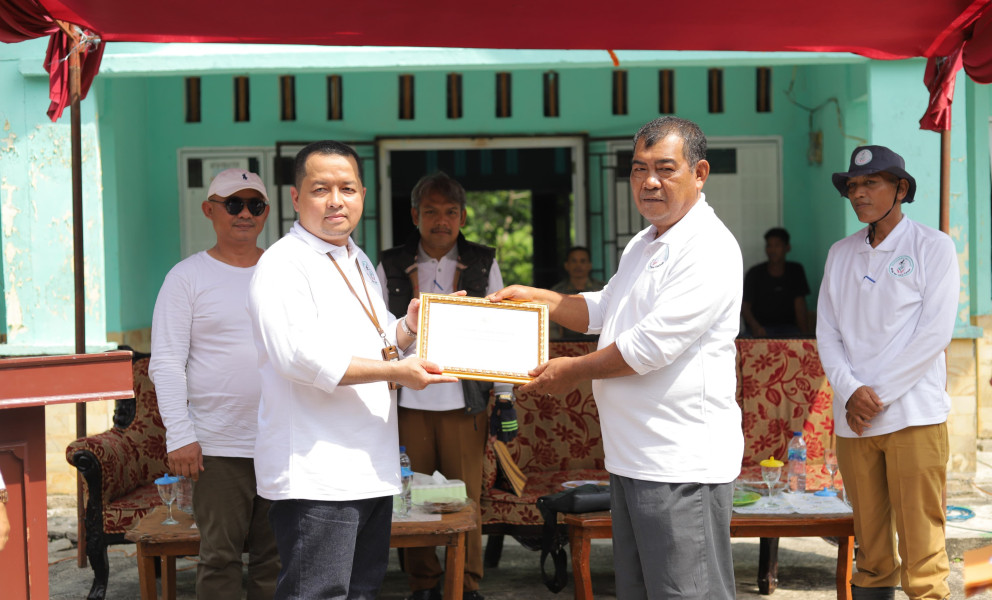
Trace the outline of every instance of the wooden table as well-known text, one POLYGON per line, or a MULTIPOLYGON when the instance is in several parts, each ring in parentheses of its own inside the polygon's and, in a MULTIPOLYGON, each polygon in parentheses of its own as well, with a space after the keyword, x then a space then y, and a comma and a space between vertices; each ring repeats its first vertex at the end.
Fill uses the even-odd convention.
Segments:
POLYGON ((473 530, 479 526, 477 519, 478 512, 471 502, 459 512, 442 515, 441 521, 394 521, 392 525, 391 540, 391 547, 396 548, 442 546, 447 546, 445 567, 444 600, 462 600, 465 562, 465 553, 467 532, 473 530))
MULTIPOLYGON (((10 537, 0 559, 0 580, 4 597, 32 600, 47 600, 49 593, 46 473, 46 406, 100 400, 113 400, 133 397, 131 351, 105 353, 0 359, 0 467, 9 495, 6 512, 10 525, 10 537)), ((85 548, 83 498, 79 495, 79 548, 85 548)), ((85 409, 85 405, 77 404, 77 432, 80 424, 80 408, 85 409)))
POLYGON ((176 600, 175 577, 175 562, 177 556, 198 556, 200 537, 199 530, 191 527, 193 520, 191 515, 179 510, 173 505, 173 517, 180 523, 176 525, 162 525, 161 523, 168 515, 167 506, 158 506, 142 518, 134 528, 125 533, 125 539, 136 543, 141 600, 153 600, 157 599, 155 564, 156 559, 163 559, 161 569, 162 599, 167 600, 176 600))
MULTIPOLYGON (((160 525, 167 515, 167 506, 158 506, 141 520, 136 527, 126 533, 124 538, 136 544, 141 596, 141 600, 154 600, 158 597, 156 591, 155 558, 164 559, 161 570, 162 600, 175 600, 175 560, 177 556, 196 556, 199 552, 199 530, 190 528, 193 517, 173 507, 173 515, 180 525, 160 525)), ((390 548, 447 546, 445 585, 445 600, 461 600, 465 563, 466 533, 478 527, 477 512, 472 504, 458 512, 443 515, 440 521, 420 521, 392 522, 390 548)))
MULTIPOLYGON (((854 543, 853 514, 803 515, 796 514, 776 515, 745 515, 734 513, 731 522, 731 536, 771 538, 790 537, 837 537, 839 541, 836 576, 837 596, 839 600, 851 600, 850 587, 854 543)), ((612 538, 612 520, 609 511, 592 513, 563 514, 563 522, 569 527, 570 547, 576 600, 593 600, 590 571, 590 543, 592 539, 612 538)), ((764 558, 765 565, 759 565, 759 581, 763 576, 774 580, 778 564, 767 564, 767 554, 764 558)))

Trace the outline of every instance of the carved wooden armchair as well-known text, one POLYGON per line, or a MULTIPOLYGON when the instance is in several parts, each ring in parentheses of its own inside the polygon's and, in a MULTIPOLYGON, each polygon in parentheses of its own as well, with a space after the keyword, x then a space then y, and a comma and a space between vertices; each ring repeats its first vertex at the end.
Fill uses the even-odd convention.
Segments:
POLYGON ((165 431, 158 409, 154 387, 148 375, 148 355, 136 355, 133 362, 134 399, 117 400, 112 429, 94 436, 79 439, 69 444, 66 450, 66 460, 78 469, 84 479, 85 509, 85 537, 86 551, 94 573, 94 580, 88 596, 88 600, 101 600, 105 597, 109 573, 107 549, 109 545, 125 543, 124 533, 160 502, 154 480, 166 471, 165 431))

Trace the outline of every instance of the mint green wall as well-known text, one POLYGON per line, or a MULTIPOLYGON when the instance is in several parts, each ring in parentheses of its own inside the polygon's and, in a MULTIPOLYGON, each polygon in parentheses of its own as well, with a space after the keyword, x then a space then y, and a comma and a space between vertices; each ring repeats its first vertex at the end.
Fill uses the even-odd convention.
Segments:
MULTIPOLYGON (((3 315, 7 344, 0 346, 0 355, 45 354, 73 352, 75 336, 75 300, 73 270, 73 231, 70 108, 57 123, 50 122, 45 114, 49 104, 47 78, 25 78, 22 72, 22 61, 43 61, 47 40, 38 40, 21 44, 0 45, 0 89, 3 93, 0 109, 0 245, 2 249, 3 315)), ((80 110, 82 167, 84 264, 85 341, 88 351, 105 350, 105 287, 100 155, 97 132, 97 120, 92 102, 83 102, 80 110)))
MULTIPOLYGON (((178 172, 177 149, 187 147, 274 146, 276 142, 332 138, 350 141, 371 141, 383 137, 530 135, 589 135, 591 154, 603 148, 596 138, 629 138, 640 125, 657 116, 658 68, 675 68, 676 114, 697 121, 709 137, 781 136, 783 145, 783 223, 793 234, 791 259, 804 263, 813 292, 808 302, 813 309, 827 250, 832 243, 862 226, 830 183, 830 173, 846 168, 851 149, 865 140, 888 144, 907 153, 910 169, 924 185, 936 190, 935 157, 937 135, 917 131, 916 123, 926 104, 926 92, 921 80, 923 60, 772 67, 773 112, 755 113, 755 71, 753 66, 725 67, 725 113, 711 115, 707 110, 707 67, 667 64, 629 69, 629 115, 611 115, 611 68, 560 68, 561 117, 545 118, 542 112, 542 69, 512 70, 513 117, 495 118, 495 70, 463 70, 464 118, 453 121, 445 117, 445 69, 402 71, 415 73, 415 120, 398 119, 398 71, 343 72, 344 121, 326 121, 326 73, 296 74, 297 122, 279 121, 278 73, 251 74, 251 122, 233 123, 233 74, 202 76, 202 123, 184 123, 184 79, 179 76, 106 78, 99 87, 101 134, 105 167, 108 253, 108 267, 119 273, 120 288, 108 283, 108 328, 113 331, 148 327, 157 289, 169 268, 179 260, 178 172), (812 129, 823 133, 822 164, 809 165, 807 154, 810 126, 809 112, 791 103, 784 94, 794 76, 795 101, 812 108, 836 98, 813 114, 812 129)), ((589 206, 595 211, 602 199, 605 182, 600 181, 598 164, 588 168, 589 206)), ((976 122, 988 116, 987 101, 979 107, 968 104, 960 92, 954 106, 973 106, 955 113, 976 122)), ((935 200, 927 196, 911 207, 912 215, 926 213, 923 222, 936 225, 935 200)), ((988 263, 972 287, 985 296, 973 308, 988 311, 988 263)), ((598 221, 590 218, 590 245, 602 247, 604 232, 598 221)), ((366 216, 372 216, 376 185, 370 168, 366 175, 370 196, 366 216)), ((981 178, 970 165, 954 175, 963 182, 973 175, 977 183, 981 178)), ((961 143, 975 147, 981 141, 961 135, 961 143)), ((375 239, 372 227, 366 227, 366 239, 375 239)))
MULTIPOLYGON (((989 173, 988 148, 987 141, 980 150, 977 145, 988 138, 988 112, 984 114, 984 133, 975 131, 985 109, 974 107, 968 102, 981 93, 968 93, 963 72, 958 77, 952 115, 951 147, 950 234, 957 248, 961 273, 961 296, 957 335, 980 335, 980 330, 970 327, 970 318, 975 310, 988 310, 987 286, 978 282, 989 277, 988 269, 978 270, 986 261, 976 263, 971 256, 988 256, 989 246, 987 240, 990 224, 988 216, 988 194, 977 196, 983 186, 987 190, 989 173), (972 299, 972 293, 983 293, 985 297, 972 299), (971 198, 980 199, 978 205, 972 206, 971 198), (977 178, 982 178, 984 185, 978 183, 977 178)), ((927 106, 927 96, 907 94, 905 82, 922 81, 925 61, 919 59, 892 63, 870 63, 868 70, 870 112, 873 116, 870 126, 870 139, 875 143, 892 147, 905 158, 907 171, 917 180, 918 187, 914 203, 903 206, 904 214, 917 221, 935 228, 939 225, 940 134, 919 129, 918 122, 927 106)))
POLYGON ((990 157, 989 118, 992 113, 990 102, 992 98, 988 85, 980 85, 959 74, 958 85, 964 85, 966 103, 964 127, 957 129, 952 133, 968 135, 965 151, 970 167, 967 171, 967 195, 957 202, 966 203, 970 207, 969 222, 969 254, 973 275, 970 279, 970 311, 972 315, 982 315, 992 313, 992 278, 987 276, 992 270, 990 259, 992 252, 992 192, 989 173, 990 157))
POLYGON ((176 263, 179 252, 177 189, 175 163, 161 167, 150 156, 151 150, 157 146, 156 137, 151 133, 148 94, 149 80, 141 78, 123 79, 98 79, 97 93, 101 127, 101 147, 104 157, 104 193, 107 230, 108 308, 108 331, 120 331, 150 326, 150 315, 145 307, 153 306, 165 273, 160 268, 169 262, 176 263), (161 169, 167 169, 171 177, 169 191, 162 191, 161 169), (137 321, 127 319, 137 311, 143 316, 137 321))

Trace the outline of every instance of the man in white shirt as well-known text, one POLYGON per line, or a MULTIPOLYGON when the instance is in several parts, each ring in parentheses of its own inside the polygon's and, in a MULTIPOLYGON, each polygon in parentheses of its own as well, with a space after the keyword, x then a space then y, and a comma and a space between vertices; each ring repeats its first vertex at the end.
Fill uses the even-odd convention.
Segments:
MULTIPOLYGON (((504 287, 494 248, 470 242, 460 232, 466 221, 466 194, 462 185, 441 171, 419 179, 411 194, 411 215, 418 232, 406 244, 384 251, 378 270, 383 297, 392 313, 401 314, 412 298, 419 298, 420 292, 449 294, 464 289, 469 296, 482 297, 504 287)), ((430 474, 437 470, 448 478, 463 480, 481 518, 482 467, 487 433, 486 411, 491 389, 508 401, 512 399, 512 385, 466 380, 457 383, 433 386, 423 391, 404 389, 399 390, 399 434, 415 471, 430 474)), ((442 569, 434 548, 411 548, 404 551, 405 565, 413 592, 407 600, 442 600, 439 585, 442 569)), ((480 527, 467 534, 464 586, 464 600, 483 600, 478 590, 483 573, 482 538, 480 527)))
POLYGON ((630 185, 639 212, 651 225, 636 235, 625 248, 617 272, 602 291, 570 295, 514 285, 488 297, 493 300, 520 299, 548 302, 552 320, 572 330, 600 334, 597 351, 583 357, 555 358, 530 372, 536 378, 521 389, 562 394, 582 379, 592 379, 603 432, 606 468, 610 472, 615 574, 618 598, 729 600, 736 596, 729 531, 734 480, 739 473, 743 452, 740 410, 736 402, 735 339, 738 332, 743 278, 742 258, 737 242, 706 202, 702 189, 709 173, 705 137, 695 122, 664 116, 643 126, 635 136, 630 185))
POLYGON ((874 145, 855 148, 848 171, 833 174, 833 185, 848 198, 859 220, 869 226, 835 243, 829 251, 818 300, 817 339, 820 358, 834 392, 834 415, 838 463, 854 513, 855 533, 859 541, 857 569, 851 580, 853 599, 892 599, 898 583, 910 599, 948 599, 949 562, 944 544, 945 514, 943 497, 949 451, 946 422, 951 403, 946 390, 946 365, 944 353, 952 338, 959 301, 960 283, 955 245, 948 235, 905 218, 901 206, 914 200, 917 182, 906 172, 903 158, 888 148, 874 145))
POLYGON ((267 600, 273 596, 280 563, 268 517, 269 502, 257 494, 253 461, 260 383, 250 321, 244 309, 248 293, 248 284, 263 250, 256 245, 269 211, 266 189, 258 175, 236 168, 223 171, 212 180, 201 211, 212 222, 217 244, 180 262, 169 272, 160 291, 154 308, 149 373, 155 384, 159 408, 165 426, 169 466, 173 473, 193 479, 193 514, 201 536, 196 586, 198 598, 239 600, 242 596, 242 552, 248 547, 248 600, 267 600))
POLYGON ((386 382, 396 382, 414 390, 456 379, 441 375, 438 366, 413 356, 400 361, 397 354, 415 341, 419 300, 413 300, 399 320, 387 311, 379 291, 379 281, 371 261, 349 237, 360 221, 366 195, 358 156, 351 147, 331 140, 307 145, 296 156, 292 202, 300 217, 289 233, 271 247, 260 260, 250 286, 248 303, 262 383, 255 465, 259 494, 271 500, 270 518, 282 562, 275 598, 306 598, 375 599, 385 574, 388 558, 393 495, 400 491, 400 470, 395 397, 386 382))

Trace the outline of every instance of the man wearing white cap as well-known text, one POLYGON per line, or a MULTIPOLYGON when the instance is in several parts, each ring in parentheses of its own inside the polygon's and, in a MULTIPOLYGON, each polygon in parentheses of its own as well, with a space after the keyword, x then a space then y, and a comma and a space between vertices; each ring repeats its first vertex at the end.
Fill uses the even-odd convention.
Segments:
POLYGON ((242 551, 248 545, 248 600, 272 599, 280 566, 275 541, 267 517, 269 502, 257 494, 253 459, 261 385, 250 321, 246 308, 249 283, 263 250, 256 244, 270 210, 265 187, 259 176, 239 168, 219 172, 212 182, 201 210, 213 225, 217 242, 213 247, 188 257, 170 270, 159 293, 153 315, 150 375, 156 387, 159 409, 165 424, 169 469, 194 481, 193 514, 201 535, 199 562, 197 569, 197 597, 211 599, 242 599, 242 551))
POLYGON ((897 583, 911 600, 949 598, 949 564, 945 546, 945 513, 943 497, 949 451, 946 420, 950 409, 944 351, 952 339, 959 299, 960 282, 955 245, 948 235, 905 218, 901 206, 914 201, 916 181, 905 169, 903 158, 886 147, 872 145, 855 148, 848 172, 833 173, 833 185, 849 200, 859 220, 868 226, 834 244, 828 254, 818 302, 817 339, 820 358, 834 392, 833 409, 839 467, 854 511, 854 530, 859 543, 857 570, 850 581, 853 600, 892 600, 897 583))

